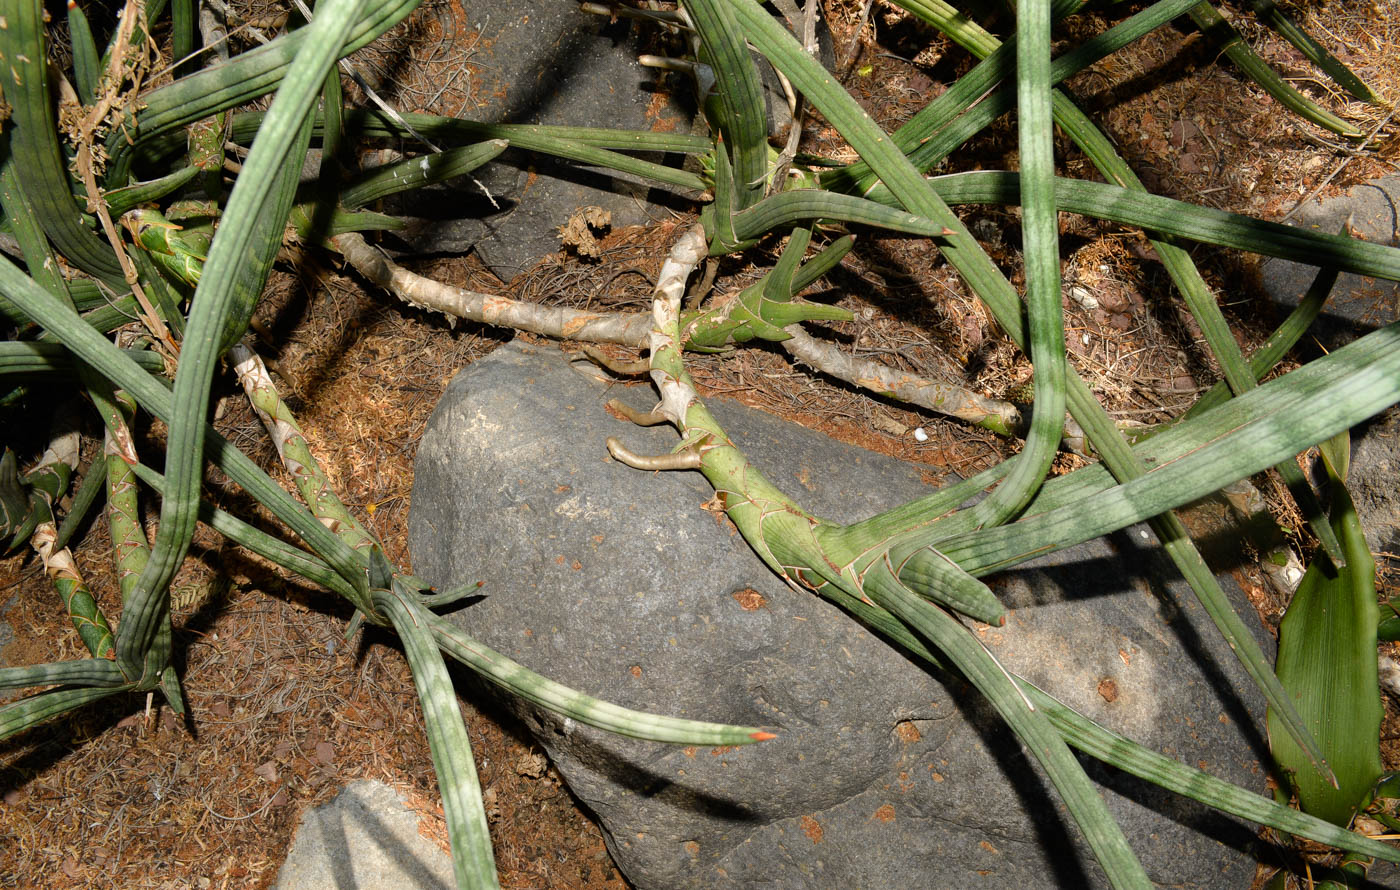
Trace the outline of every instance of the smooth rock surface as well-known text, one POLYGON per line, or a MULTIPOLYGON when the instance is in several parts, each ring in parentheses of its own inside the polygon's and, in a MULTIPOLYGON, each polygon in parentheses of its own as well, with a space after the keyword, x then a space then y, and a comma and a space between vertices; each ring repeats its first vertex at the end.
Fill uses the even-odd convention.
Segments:
MULTIPOLYGON (((1323 233, 1336 234, 1348 223, 1356 235, 1370 242, 1395 246, 1400 235, 1400 175, 1389 175, 1354 187, 1346 194, 1306 204, 1289 223, 1323 233)), ((1339 277, 1322 317, 1321 335, 1329 347, 1400 318, 1400 283, 1343 273, 1339 277)), ((1316 268, 1280 258, 1264 258, 1259 265, 1263 286, 1272 299, 1289 308, 1296 306, 1311 284, 1317 272, 1316 268)))
POLYGON ((451 857, 417 831, 419 815, 408 808, 390 787, 375 780, 351 782, 334 800, 307 813, 298 828, 286 860, 278 874, 274 890, 451 890, 456 887, 451 857))
MULTIPOLYGON (((478 34, 466 63, 471 69, 472 95, 456 115, 484 122, 524 123, 688 132, 692 112, 656 92, 662 75, 637 63, 648 28, 626 19, 611 24, 606 17, 583 13, 576 4, 548 0, 511 0, 505 3, 479 6, 472 16, 478 34)), ((489 190, 499 206, 495 208, 471 178, 461 177, 442 187, 415 191, 397 202, 394 211, 415 218, 405 237, 414 252, 464 253, 474 247, 497 276, 507 281, 561 246, 556 231, 579 206, 599 206, 611 212, 613 227, 645 223, 648 186, 626 183, 607 174, 552 160, 545 155, 509 150, 473 176, 489 190)))
MULTIPOLYGON (((483 580, 486 599, 451 616, 481 641, 564 683, 630 707, 694 718, 775 727, 777 740, 733 750, 684 749, 612 737, 509 699, 577 795, 598 815, 619 866, 640 890, 686 888, 978 887, 1105 886, 1105 879, 1038 770, 973 691, 918 667, 823 600, 786 588, 763 566, 728 522, 701 508, 713 493, 699 473, 646 473, 610 461, 603 440, 613 434, 641 453, 664 453, 676 443, 671 428, 639 429, 608 416, 602 405, 614 396, 646 409, 655 402, 650 387, 606 386, 579 373, 555 350, 512 343, 470 366, 453 381, 429 424, 418 453, 409 532, 415 571, 438 586, 483 580)), ((1168 575, 1150 532, 1135 529, 997 575, 992 585, 1015 611, 1006 627, 979 632, 1003 662, 1095 718, 1158 750, 1258 791, 1263 789, 1261 704, 1248 682, 1184 583, 1155 580, 1168 575)), ((710 406, 758 467, 817 514, 851 521, 930 490, 917 469, 717 398, 710 406)), ((1094 764, 1090 772, 1109 785, 1108 802, 1155 881, 1171 887, 1245 888, 1254 874, 1251 828, 1094 764)), ((1222 580, 1249 623, 1256 620, 1236 585, 1222 580)))
POLYGON ((1348 485, 1364 530, 1367 543, 1380 564, 1393 567, 1400 563, 1400 407, 1394 407, 1352 430, 1352 453, 1348 485))

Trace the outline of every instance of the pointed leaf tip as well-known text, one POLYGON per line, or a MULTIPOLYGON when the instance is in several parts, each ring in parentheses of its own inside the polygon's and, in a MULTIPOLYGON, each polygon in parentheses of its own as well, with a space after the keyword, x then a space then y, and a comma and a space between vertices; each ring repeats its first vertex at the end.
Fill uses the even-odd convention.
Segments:
POLYGON ((775 733, 763 731, 759 731, 750 734, 751 738, 756 741, 766 741, 777 737, 775 733))

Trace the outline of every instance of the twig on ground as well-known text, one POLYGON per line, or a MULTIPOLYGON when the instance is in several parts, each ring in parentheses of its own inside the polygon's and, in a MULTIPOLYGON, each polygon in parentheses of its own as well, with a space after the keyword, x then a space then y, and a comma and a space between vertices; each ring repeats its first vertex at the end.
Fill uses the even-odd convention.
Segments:
POLYGON ((332 244, 361 275, 412 305, 453 317, 530 332, 559 339, 585 340, 639 347, 646 344, 651 320, 642 313, 590 312, 521 302, 446 285, 405 270, 366 243, 361 235, 349 233, 331 238, 332 244))
POLYGON ((834 344, 811 337, 798 324, 784 328, 792 337, 780 344, 794 359, 816 370, 875 392, 890 395, 898 399, 1008 436, 1017 435, 1022 423, 1020 412, 1012 403, 987 398, 953 384, 935 381, 898 371, 878 362, 845 354, 834 344))

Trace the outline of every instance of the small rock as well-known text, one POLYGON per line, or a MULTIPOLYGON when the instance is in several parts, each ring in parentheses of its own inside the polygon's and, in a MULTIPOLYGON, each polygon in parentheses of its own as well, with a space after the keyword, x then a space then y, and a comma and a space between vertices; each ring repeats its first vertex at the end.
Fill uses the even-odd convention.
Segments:
POLYGON ((307 812, 297 830, 288 856, 278 873, 274 890, 340 890, 344 888, 393 888, 397 890, 447 890, 455 886, 451 857, 418 832, 419 815, 407 807, 390 787, 375 781, 361 781, 350 784, 331 802, 307 812))

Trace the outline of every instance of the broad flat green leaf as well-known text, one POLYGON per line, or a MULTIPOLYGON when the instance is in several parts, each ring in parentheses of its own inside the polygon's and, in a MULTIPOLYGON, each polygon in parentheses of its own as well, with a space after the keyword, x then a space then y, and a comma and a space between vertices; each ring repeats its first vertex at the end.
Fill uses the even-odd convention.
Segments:
POLYGON ((1377 603, 1374 579, 1375 565, 1344 482, 1345 466, 1336 471, 1328 461, 1328 472, 1332 479, 1333 525, 1347 555, 1347 565, 1335 570, 1324 558, 1310 564, 1281 624, 1277 674, 1330 762, 1338 781, 1338 788, 1324 782, 1308 765, 1304 755, 1277 724, 1272 708, 1268 716, 1270 740, 1276 762, 1292 778, 1302 810, 1339 825, 1349 825, 1357 807, 1382 772, 1378 740, 1382 709, 1378 688, 1376 648, 1377 603))

